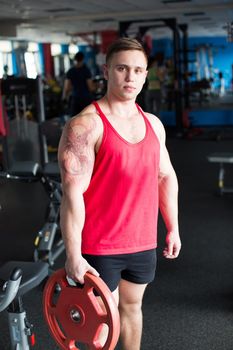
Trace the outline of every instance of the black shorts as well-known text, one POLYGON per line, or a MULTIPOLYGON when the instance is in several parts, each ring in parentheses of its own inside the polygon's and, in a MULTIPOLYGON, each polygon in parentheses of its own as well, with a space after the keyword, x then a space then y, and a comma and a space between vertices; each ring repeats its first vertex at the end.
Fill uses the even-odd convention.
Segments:
POLYGON ((89 264, 93 267, 99 272, 100 276, 108 286, 111 291, 114 291, 118 286, 121 279, 123 279, 133 283, 140 284, 147 284, 153 281, 155 274, 157 258, 156 255, 156 248, 151 250, 129 254, 122 254, 101 256, 84 254, 83 257, 87 260, 89 264))

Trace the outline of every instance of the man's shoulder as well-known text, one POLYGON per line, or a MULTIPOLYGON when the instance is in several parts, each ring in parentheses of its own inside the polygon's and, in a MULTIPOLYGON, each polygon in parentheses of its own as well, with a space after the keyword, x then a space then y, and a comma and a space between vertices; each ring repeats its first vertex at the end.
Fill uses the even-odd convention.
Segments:
POLYGON ((75 73, 76 68, 73 66, 70 68, 69 68, 66 74, 67 77, 73 76, 75 73))
POLYGON ((92 103, 85 108, 78 114, 70 119, 68 123, 71 128, 82 127, 86 129, 91 131, 92 130, 97 132, 102 129, 102 125, 101 120, 97 114, 95 106, 92 103))
POLYGON ((88 79, 89 78, 90 78, 92 74, 91 75, 91 70, 89 68, 85 63, 82 67, 82 71, 81 69, 82 74, 86 75, 88 79))
POLYGON ((155 133, 158 136, 159 140, 162 133, 163 135, 164 131, 164 127, 161 121, 158 117, 153 114, 145 112, 144 113, 151 125, 155 133))
POLYGON ((151 123, 154 125, 160 125, 158 126, 163 127, 163 125, 160 119, 155 115, 154 114, 143 111, 143 112, 147 118, 150 122, 151 123))

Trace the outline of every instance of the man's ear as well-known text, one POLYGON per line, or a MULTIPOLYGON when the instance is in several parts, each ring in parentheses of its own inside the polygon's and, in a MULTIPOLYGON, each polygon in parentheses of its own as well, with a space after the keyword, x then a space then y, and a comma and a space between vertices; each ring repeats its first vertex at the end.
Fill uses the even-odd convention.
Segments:
POLYGON ((144 83, 145 83, 147 78, 148 72, 148 70, 146 70, 145 74, 144 83))
POLYGON ((103 67, 103 73, 105 80, 108 80, 108 69, 107 64, 104 64, 103 67))

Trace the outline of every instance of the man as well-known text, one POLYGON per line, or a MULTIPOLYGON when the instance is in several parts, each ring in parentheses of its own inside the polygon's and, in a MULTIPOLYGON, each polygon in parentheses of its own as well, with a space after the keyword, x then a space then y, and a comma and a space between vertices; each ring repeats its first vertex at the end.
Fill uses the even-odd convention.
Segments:
POLYGON ((147 76, 147 57, 140 43, 133 39, 120 38, 110 46, 106 57, 105 76, 107 83, 107 92, 103 98, 83 110, 78 117, 71 119, 65 127, 59 146, 59 159, 62 177, 63 195, 61 210, 61 228, 67 253, 66 268, 68 276, 81 283, 85 282, 83 276, 87 271, 100 276, 110 288, 119 306, 121 321, 121 350, 139 350, 142 330, 142 315, 141 304, 146 287, 154 278, 156 263, 157 229, 157 214, 160 209, 167 228, 166 245, 163 255, 169 259, 177 258, 182 244, 179 237, 177 196, 178 190, 177 179, 165 145, 165 134, 163 126, 157 117, 143 112, 135 103, 135 99, 141 90, 147 76))
POLYGON ((91 77, 91 73, 89 69, 84 62, 84 55, 82 52, 78 52, 74 58, 74 66, 69 69, 66 75, 66 78, 64 82, 63 95, 63 101, 68 102, 69 97, 71 93, 71 102, 70 111, 71 117, 81 112, 86 106, 92 102, 93 98, 92 94, 95 90, 95 85, 91 77))

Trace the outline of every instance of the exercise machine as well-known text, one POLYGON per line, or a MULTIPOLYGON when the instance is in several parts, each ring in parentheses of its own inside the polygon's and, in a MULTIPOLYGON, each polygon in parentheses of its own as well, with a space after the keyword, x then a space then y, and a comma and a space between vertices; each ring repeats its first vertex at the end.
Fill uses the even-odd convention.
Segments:
POLYGON ((26 311, 23 305, 22 296, 24 295, 41 284, 48 274, 48 264, 41 262, 32 262, 10 261, 0 267, 0 312, 6 309, 8 316, 8 323, 10 338, 10 350, 28 350, 35 345, 35 335, 33 331, 33 325, 28 321, 26 311))
POLYGON ((216 163, 219 165, 218 182, 218 190, 220 195, 222 195, 225 193, 233 193, 233 187, 226 186, 225 183, 225 179, 226 165, 233 164, 233 153, 219 152, 220 153, 215 153, 211 154, 207 157, 208 161, 212 163, 216 163))
POLYGON ((39 164, 31 161, 16 162, 9 168, 7 172, 1 172, 0 176, 13 181, 23 181, 30 182, 39 181, 42 185, 49 199, 49 203, 45 222, 43 226, 36 235, 34 242, 35 247, 34 252, 34 261, 43 261, 48 263, 51 268, 54 264, 55 260, 61 255, 65 248, 61 236, 59 225, 59 212, 62 193, 60 179, 58 164, 56 163, 47 163, 42 170, 39 164))
POLYGON ((57 258, 63 251, 64 247, 59 230, 59 209, 62 195, 59 170, 57 162, 49 162, 48 151, 45 132, 46 131, 45 120, 44 103, 41 79, 12 78, 1 82, 1 89, 3 104, 7 111, 8 119, 7 126, 8 132, 6 136, 3 140, 3 171, 0 176, 12 180, 33 182, 38 180, 43 186, 49 199, 48 211, 45 223, 35 238, 34 261, 47 261, 51 267, 57 258), (28 112, 31 112, 33 116, 32 121, 28 116, 28 112), (11 108, 6 105, 10 103, 11 108))
POLYGON ((15 162, 24 161, 31 161, 39 163, 42 167, 48 160, 48 154, 46 138, 40 131, 41 127, 45 120, 44 102, 42 89, 43 89, 41 78, 34 79, 20 78, 12 78, 1 81, 1 96, 3 109, 5 113, 4 123, 7 131, 6 136, 2 138, 3 154, 3 169, 8 170, 15 162))
POLYGON ((60 213, 60 206, 62 194, 59 171, 57 163, 47 163, 40 174, 40 179, 49 197, 50 201, 48 209, 47 218, 45 223, 42 228, 39 232, 35 240, 35 244, 34 259, 36 261, 40 260, 47 261, 51 267, 53 266, 56 259, 61 255, 65 248, 61 235, 59 224, 60 213))

